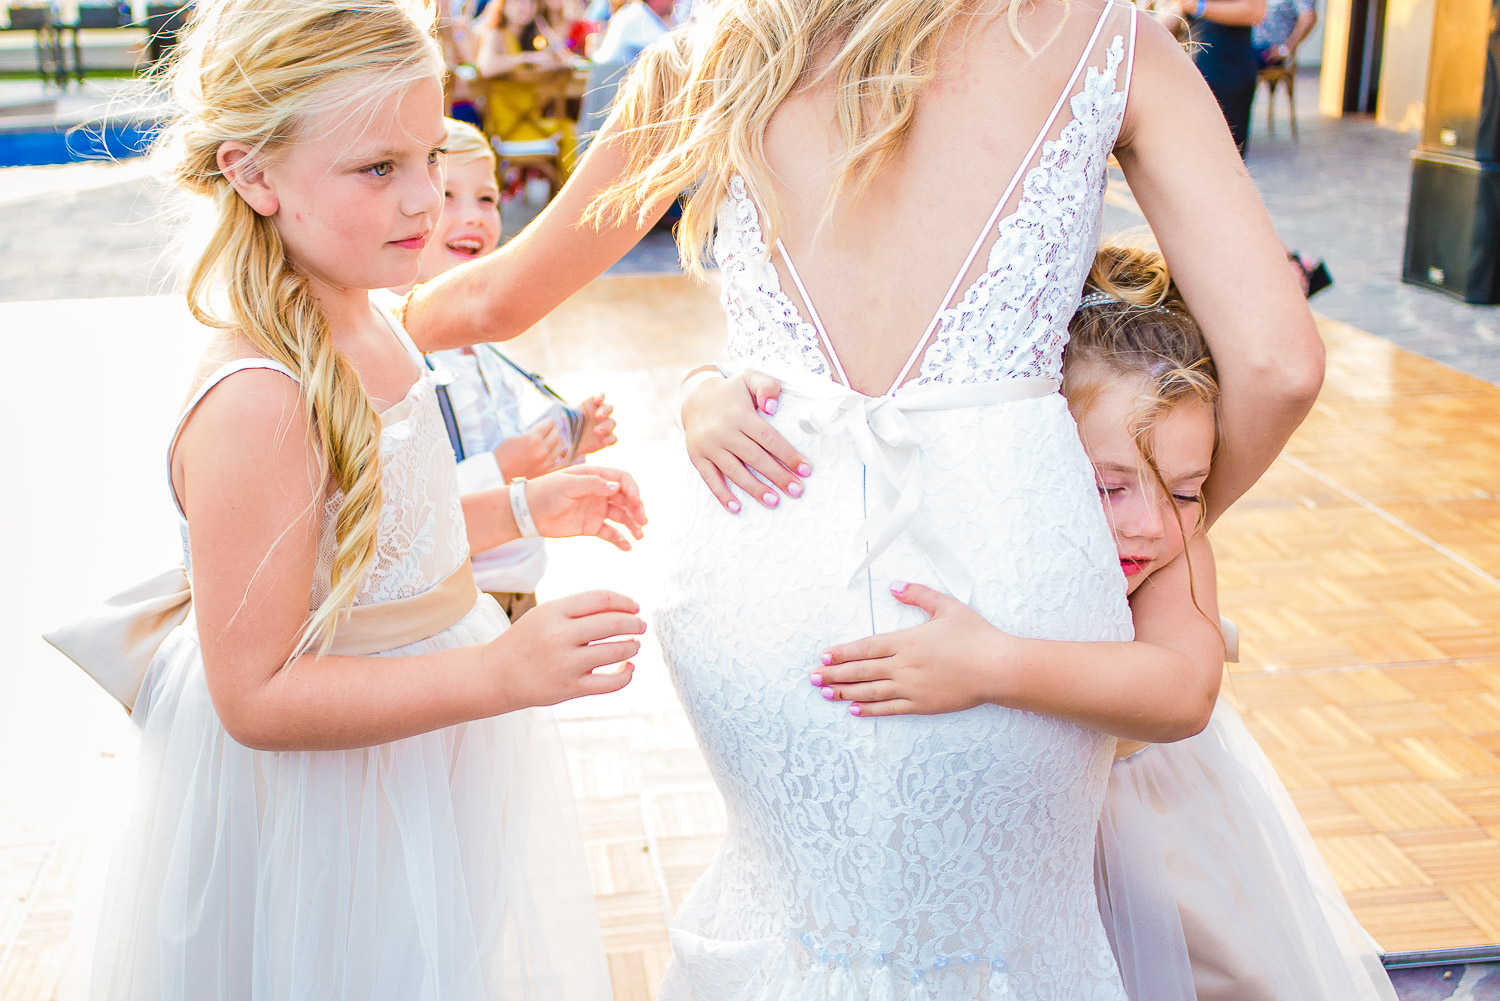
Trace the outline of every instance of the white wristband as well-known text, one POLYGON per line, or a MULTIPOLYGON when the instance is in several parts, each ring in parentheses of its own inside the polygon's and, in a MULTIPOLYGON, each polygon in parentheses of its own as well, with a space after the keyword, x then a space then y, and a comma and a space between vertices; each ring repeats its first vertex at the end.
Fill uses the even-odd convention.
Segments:
POLYGON ((509 500, 514 520, 522 538, 538 538, 542 535, 538 530, 532 517, 526 495, 527 480, 523 477, 517 477, 509 484, 509 500))

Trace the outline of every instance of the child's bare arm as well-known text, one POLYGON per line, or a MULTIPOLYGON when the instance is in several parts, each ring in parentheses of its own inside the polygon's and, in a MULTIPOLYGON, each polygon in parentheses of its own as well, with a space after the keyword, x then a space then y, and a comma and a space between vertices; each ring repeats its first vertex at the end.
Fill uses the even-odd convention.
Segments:
POLYGON ((209 692, 227 732, 240 743, 263 749, 333 749, 367 746, 517 709, 623 687, 631 671, 596 676, 590 671, 634 656, 643 627, 634 602, 622 595, 596 591, 544 605, 490 643, 417 656, 387 658, 302 655, 289 662, 307 618, 323 490, 295 384, 276 373, 252 370, 227 379, 207 395, 186 426, 176 452, 193 556, 193 597, 209 692))
POLYGON ((1122 737, 1157 742, 1178 740, 1199 732, 1206 724, 1219 688, 1224 652, 1218 625, 1211 550, 1204 540, 1193 542, 1192 562, 1198 606, 1193 605, 1187 561, 1181 558, 1155 572, 1131 600, 1137 639, 1133 642, 1069 642, 1019 638, 998 630, 966 605, 931 589, 909 584, 897 598, 927 610, 932 618, 920 626, 844 644, 828 651, 828 664, 813 673, 825 696, 857 703, 860 716, 950 712, 989 702, 1058 717, 1122 737))
POLYGON ((565 186, 540 215, 503 247, 479 260, 461 265, 418 287, 411 298, 403 318, 407 332, 424 351, 511 339, 531 326, 623 256, 670 206, 671 197, 647 207, 643 219, 597 229, 580 221, 588 205, 623 172, 626 160, 613 120, 604 127, 565 186))
MULTIPOLYGON (((552 472, 525 483, 528 505, 541 536, 552 538, 596 536, 624 551, 632 549, 629 538, 642 539, 646 517, 638 486, 627 472, 603 466, 577 466, 552 472)), ((478 553, 521 537, 515 522, 510 497, 510 486, 472 492, 461 497, 471 553, 478 553)))

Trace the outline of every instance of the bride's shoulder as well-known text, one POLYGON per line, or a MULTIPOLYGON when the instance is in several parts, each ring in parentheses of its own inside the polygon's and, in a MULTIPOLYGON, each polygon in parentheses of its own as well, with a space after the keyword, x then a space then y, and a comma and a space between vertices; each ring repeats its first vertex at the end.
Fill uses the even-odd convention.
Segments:
POLYGON ((1145 12, 1138 18, 1130 75, 1129 94, 1124 122, 1116 146, 1128 146, 1140 132, 1143 124, 1154 119, 1175 117, 1185 102, 1190 103, 1207 93, 1206 84, 1186 50, 1169 28, 1145 12))

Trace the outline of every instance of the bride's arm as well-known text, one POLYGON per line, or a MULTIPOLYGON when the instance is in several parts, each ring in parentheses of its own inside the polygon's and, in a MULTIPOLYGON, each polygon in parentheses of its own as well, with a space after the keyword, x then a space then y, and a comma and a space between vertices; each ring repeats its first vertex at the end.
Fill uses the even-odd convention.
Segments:
POLYGON ((880 634, 832 648, 810 677, 827 698, 854 702, 860 716, 943 713, 965 709, 987 702, 1061 718, 1120 737, 1166 743, 1197 734, 1206 725, 1218 692, 1225 652, 1218 621, 1214 566, 1210 545, 1200 537, 1191 542, 1191 562, 1181 557, 1152 574, 1130 599, 1136 639, 1130 642, 1077 642, 1021 638, 1001 631, 967 606, 932 589, 912 584, 895 593, 898 600, 929 612, 929 621, 913 628, 880 634))
POLYGON ((1191 312, 1210 344, 1222 391, 1222 447, 1205 488, 1210 522, 1249 489, 1275 458, 1314 402, 1323 376, 1323 348, 1310 311, 1286 261, 1286 254, 1203 78, 1167 31, 1148 19, 1141 19, 1125 126, 1115 154, 1191 312))
POLYGON ((588 205, 622 174, 626 161, 621 138, 612 119, 599 134, 568 182, 541 214, 503 247, 483 258, 460 266, 418 287, 410 298, 403 318, 407 331, 423 352, 513 338, 526 330, 619 259, 640 240, 671 203, 670 197, 648 206, 645 215, 619 225, 597 227, 581 222, 588 205))

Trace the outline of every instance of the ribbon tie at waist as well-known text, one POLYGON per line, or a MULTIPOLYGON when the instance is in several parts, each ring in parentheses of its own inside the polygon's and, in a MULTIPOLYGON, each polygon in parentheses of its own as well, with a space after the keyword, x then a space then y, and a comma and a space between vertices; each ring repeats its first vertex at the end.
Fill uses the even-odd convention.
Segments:
POLYGON ((1058 391, 1058 381, 1035 376, 972 384, 929 383, 873 398, 831 381, 802 372, 768 372, 781 382, 784 392, 808 401, 796 419, 804 431, 821 435, 848 434, 861 460, 873 474, 888 507, 884 517, 868 519, 855 540, 855 550, 848 556, 850 582, 866 571, 903 530, 910 535, 917 547, 933 565, 950 594, 967 604, 971 599, 972 578, 962 562, 929 526, 914 517, 922 501, 924 482, 922 454, 924 439, 908 416, 913 413, 954 410, 1042 397, 1058 391))

